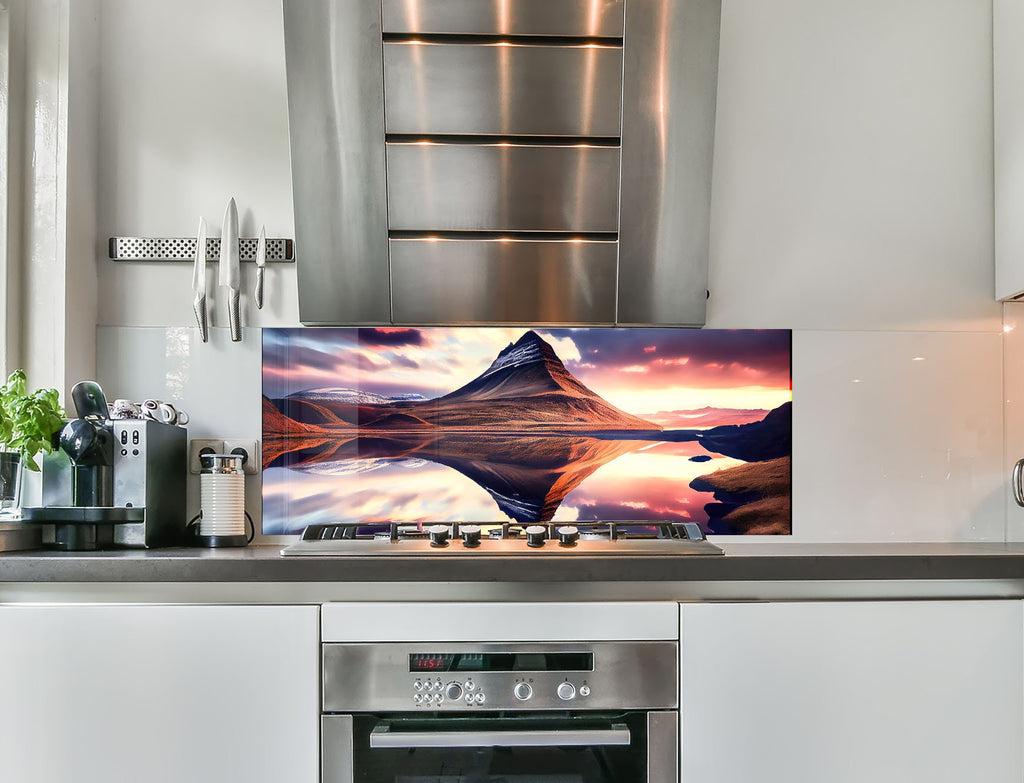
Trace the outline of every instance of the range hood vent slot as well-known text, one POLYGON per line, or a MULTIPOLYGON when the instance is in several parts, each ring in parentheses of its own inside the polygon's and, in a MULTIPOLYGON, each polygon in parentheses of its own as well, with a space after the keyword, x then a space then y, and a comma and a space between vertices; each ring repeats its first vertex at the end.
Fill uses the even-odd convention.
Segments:
POLYGON ((620 37, 547 36, 531 35, 509 35, 493 33, 482 34, 432 33, 427 34, 407 33, 393 33, 383 32, 382 37, 383 43, 442 44, 467 44, 519 46, 539 45, 540 46, 621 48, 624 40, 620 37))

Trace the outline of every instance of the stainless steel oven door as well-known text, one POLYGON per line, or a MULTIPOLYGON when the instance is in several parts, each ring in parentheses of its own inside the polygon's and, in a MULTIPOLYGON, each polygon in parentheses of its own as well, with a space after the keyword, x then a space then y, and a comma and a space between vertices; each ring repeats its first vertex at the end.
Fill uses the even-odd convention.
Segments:
POLYGON ((477 716, 443 716, 366 714, 322 716, 322 783, 678 783, 678 713, 674 711, 634 712, 614 714, 549 714, 477 716))

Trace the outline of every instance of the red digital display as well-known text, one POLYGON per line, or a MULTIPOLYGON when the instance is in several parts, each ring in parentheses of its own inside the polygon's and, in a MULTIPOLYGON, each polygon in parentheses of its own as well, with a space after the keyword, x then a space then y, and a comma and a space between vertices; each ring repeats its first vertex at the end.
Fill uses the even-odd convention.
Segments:
POLYGON ((410 655, 410 671, 414 672, 445 671, 449 670, 454 657, 452 654, 435 654, 422 653, 410 655))

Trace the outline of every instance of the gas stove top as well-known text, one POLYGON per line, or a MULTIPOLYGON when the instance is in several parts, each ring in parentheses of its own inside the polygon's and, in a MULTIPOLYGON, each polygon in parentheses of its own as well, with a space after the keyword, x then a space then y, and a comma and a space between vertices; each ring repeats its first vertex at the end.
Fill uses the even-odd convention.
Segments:
POLYGON ((466 523, 457 522, 432 524, 390 522, 382 524, 354 523, 309 524, 299 541, 282 549, 282 556, 307 556, 400 555, 460 557, 464 556, 511 555, 564 556, 599 555, 660 556, 673 555, 721 555, 724 551, 706 540, 703 532, 697 523, 577 522, 572 524, 466 523))

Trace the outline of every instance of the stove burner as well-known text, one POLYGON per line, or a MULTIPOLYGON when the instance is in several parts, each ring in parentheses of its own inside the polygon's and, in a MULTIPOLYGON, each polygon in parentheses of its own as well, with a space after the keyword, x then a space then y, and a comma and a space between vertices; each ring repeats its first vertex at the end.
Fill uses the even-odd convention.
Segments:
POLYGON ((570 525, 557 525, 553 523, 525 525, 513 522, 476 523, 460 522, 423 524, 391 522, 344 522, 308 525, 299 542, 282 549, 283 555, 478 555, 509 555, 513 553, 568 556, 616 554, 646 555, 701 554, 722 554, 722 550, 707 541, 699 525, 692 523, 613 521, 576 522, 570 525))

